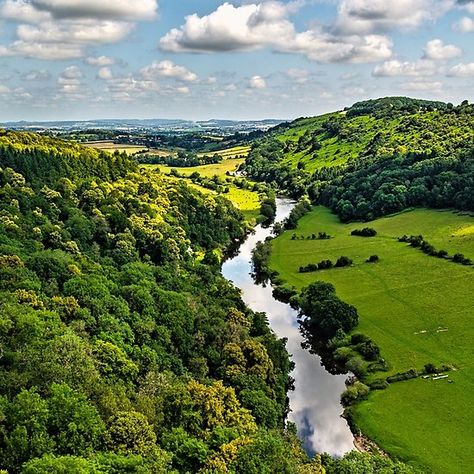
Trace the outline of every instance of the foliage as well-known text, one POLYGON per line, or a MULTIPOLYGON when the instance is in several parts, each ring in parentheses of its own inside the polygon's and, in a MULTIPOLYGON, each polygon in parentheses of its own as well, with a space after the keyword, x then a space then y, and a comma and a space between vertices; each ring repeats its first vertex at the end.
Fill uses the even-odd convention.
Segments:
MULTIPOLYGON (((21 472, 149 473, 194 471, 239 460, 243 447, 258 441, 270 429, 280 454, 291 449, 283 431, 291 366, 284 341, 276 339, 263 316, 253 314, 243 303, 237 290, 222 277, 211 255, 219 255, 245 236, 246 225, 240 212, 227 200, 217 195, 203 194, 181 182, 138 168, 126 155, 105 153, 42 136, 3 131, 0 137, 0 373, 0 465, 13 474, 21 472)), ((266 195, 265 214, 273 213, 274 201, 266 195)), ((288 461, 296 465, 309 461, 298 457, 288 461)))

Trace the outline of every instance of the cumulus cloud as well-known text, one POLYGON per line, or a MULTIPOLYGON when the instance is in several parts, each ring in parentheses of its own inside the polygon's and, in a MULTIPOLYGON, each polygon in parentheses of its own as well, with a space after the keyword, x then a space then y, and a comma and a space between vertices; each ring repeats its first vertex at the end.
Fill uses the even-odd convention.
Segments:
POLYGON ((0 55, 32 57, 49 60, 56 59, 72 59, 84 56, 88 45, 115 43, 124 39, 133 29, 136 21, 153 19, 156 15, 158 6, 157 0, 99 0, 6 0, 0 7, 0 17, 21 23, 16 27, 16 38, 14 42, 0 48, 0 55))
POLYGON ((372 72, 373 76, 380 77, 409 76, 429 76, 435 74, 437 71, 437 66, 433 61, 424 59, 415 62, 403 61, 402 61, 396 59, 387 61, 380 65, 377 65, 372 72))
POLYGON ((31 0, 31 4, 39 11, 43 11, 49 13, 56 18, 85 18, 108 19, 145 20, 153 19, 156 15, 158 6, 157 0, 87 0, 31 0))
POLYGON ((306 56, 311 60, 322 62, 338 62, 361 63, 368 63, 386 59, 392 56, 392 43, 390 39, 384 36, 378 35, 374 35, 360 36, 356 35, 346 36, 335 36, 331 34, 320 31, 307 31, 296 35, 293 41, 280 46, 279 51, 290 53, 299 53, 306 56))
POLYGON ((89 57, 85 59, 86 64, 97 67, 100 67, 111 66, 115 64, 115 59, 107 56, 101 55, 103 56, 93 57, 89 57))
POLYGON ((401 89, 409 91, 427 91, 438 92, 442 90, 443 83, 436 81, 426 81, 422 79, 418 79, 420 80, 415 80, 402 83, 400 86, 401 89))
POLYGON ((160 41, 161 50, 176 52, 191 52, 200 53, 254 50, 265 47, 270 47, 279 52, 303 54, 312 60, 322 62, 369 62, 390 58, 392 43, 387 37, 380 35, 337 34, 326 29, 316 27, 305 32, 297 32, 288 17, 290 13, 289 4, 273 1, 247 4, 236 6, 226 2, 209 14, 201 17, 196 14, 187 16, 183 25, 168 32, 160 41))
POLYGON ((4 19, 24 22, 29 23, 37 23, 50 20, 52 16, 47 12, 38 10, 30 3, 24 0, 6 0, 4 4, 0 6, 0 17, 4 19))
POLYGON ((78 99, 84 96, 81 90, 82 82, 81 84, 82 73, 78 66, 70 66, 63 70, 57 81, 59 88, 59 97, 65 97, 69 99, 78 99))
POLYGON ((469 12, 474 14, 474 0, 457 0, 457 4, 461 7, 469 12))
POLYGON ((60 60, 80 58, 84 55, 84 49, 82 45, 63 43, 33 43, 21 41, 16 41, 7 46, 0 46, 0 56, 20 56, 28 58, 47 60, 60 60))
POLYGON ((294 36, 294 29, 292 23, 285 18, 288 12, 284 5, 278 2, 274 2, 244 5, 236 7, 226 2, 218 7, 215 11, 206 16, 200 17, 196 14, 190 15, 185 18, 185 23, 179 28, 173 29, 160 39, 160 46, 163 50, 177 52, 206 52, 248 50, 255 49, 294 36))
POLYGON ((286 75, 295 82, 299 84, 301 84, 306 83, 309 79, 311 74, 310 74, 309 70, 292 68, 286 71, 286 75))
POLYGON ((32 81, 30 82, 39 81, 45 81, 50 79, 51 78, 51 74, 46 70, 33 70, 26 73, 22 74, 21 78, 25 81, 32 81))
POLYGON ((252 76, 249 82, 249 88, 254 89, 262 89, 266 88, 266 83, 265 79, 258 75, 252 76))
POLYGON ((39 25, 20 25, 17 29, 17 35, 20 41, 32 43, 64 43, 81 44, 85 45, 89 44, 114 43, 120 41, 131 31, 133 24, 125 22, 84 20, 79 22, 66 22, 62 23, 52 22, 43 23, 39 25))
POLYGON ((398 28, 408 29, 415 28, 427 21, 432 21, 447 12, 452 5, 452 0, 399 0, 395 1, 379 0, 342 0, 338 8, 338 15, 334 27, 338 31, 347 34, 367 34, 377 32, 383 32, 398 28))
POLYGON ((474 76, 474 62, 470 62, 472 63, 460 63, 452 67, 448 72, 448 76, 455 77, 470 77, 474 76))
POLYGON ((451 44, 445 45, 442 40, 438 39, 434 39, 427 42, 424 51, 424 58, 438 61, 442 61, 451 59, 462 55, 462 50, 456 46, 451 44))
POLYGON ((198 80, 198 76, 193 72, 182 66, 177 65, 171 61, 165 60, 160 62, 156 61, 142 69, 140 72, 143 77, 148 80, 163 77, 173 78, 185 82, 194 82, 198 80))
POLYGON ((109 80, 113 79, 113 75, 112 70, 108 67, 101 67, 98 72, 97 77, 100 79, 105 80, 109 80))
POLYGON ((458 31, 462 33, 469 33, 474 32, 474 19, 468 17, 464 17, 461 19, 453 25, 453 28, 457 31, 458 31))

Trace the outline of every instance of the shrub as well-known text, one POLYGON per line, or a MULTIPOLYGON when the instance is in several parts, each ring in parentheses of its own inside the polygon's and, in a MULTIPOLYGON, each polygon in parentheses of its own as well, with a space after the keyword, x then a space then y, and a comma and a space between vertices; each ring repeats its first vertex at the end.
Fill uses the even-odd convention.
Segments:
POLYGON ((375 229, 367 227, 366 227, 362 229, 356 229, 351 232, 352 237, 353 236, 372 237, 377 235, 377 231, 375 229))
POLYGON ((335 267, 340 267, 338 268, 345 267, 352 265, 353 262, 349 257, 345 256, 340 256, 335 265, 335 267))
POLYGON ((353 385, 349 387, 342 393, 341 398, 341 402, 344 406, 348 406, 354 403, 358 400, 363 399, 367 397, 370 391, 369 387, 361 382, 356 381, 353 385))
POLYGON ((378 255, 372 255, 365 261, 368 263, 375 263, 379 262, 379 259, 378 255))
POLYGON ((388 388, 389 385, 387 381, 383 379, 376 379, 369 383, 369 386, 371 390, 382 390, 388 388))

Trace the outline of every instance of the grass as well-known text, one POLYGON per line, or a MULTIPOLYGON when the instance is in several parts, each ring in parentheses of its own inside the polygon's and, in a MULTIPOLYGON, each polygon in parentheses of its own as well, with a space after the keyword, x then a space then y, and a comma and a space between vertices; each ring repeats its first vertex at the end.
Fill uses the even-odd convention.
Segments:
POLYGON ((81 143, 82 145, 113 153, 117 151, 121 153, 124 152, 130 155, 142 151, 146 150, 146 148, 141 146, 129 145, 123 144, 116 144, 112 141, 108 140, 101 141, 97 141, 81 143))
POLYGON ((460 468, 474 458, 472 420, 474 416, 472 405, 474 389, 473 313, 474 301, 473 287, 474 269, 427 255, 395 239, 404 234, 421 234, 438 249, 446 249, 451 255, 459 251, 474 260, 473 217, 446 211, 417 209, 364 224, 357 223, 343 224, 326 208, 319 207, 300 220, 296 234, 309 235, 325 231, 335 238, 325 241, 291 240, 292 230, 274 240, 271 266, 280 273, 282 279, 301 289, 316 279, 334 283, 338 294, 343 300, 356 306, 361 317, 357 330, 370 336, 380 347, 391 369, 383 376, 413 368, 421 369, 427 363, 454 365, 458 370, 449 376, 455 382, 418 380, 393 384, 385 391, 373 392, 368 401, 356 406, 355 419, 362 430, 388 451, 406 459, 411 459, 434 472, 446 473, 469 472, 460 468), (354 260, 354 267, 302 274, 298 273, 299 266, 329 258, 333 261, 344 254, 354 260), (350 236, 351 230, 367 226, 377 229, 378 235, 372 238, 350 236), (380 256, 380 262, 376 264, 363 263, 372 254, 380 256), (448 328, 440 333, 439 328, 448 328))
MULTIPOLYGON (((228 172, 234 172, 245 160, 243 157, 238 159, 224 159, 221 163, 191 167, 184 167, 176 168, 180 174, 184 174, 188 176, 197 171, 201 176, 210 178, 216 175, 220 177, 226 176, 228 172)), ((143 165, 154 169, 158 168, 163 174, 169 174, 173 168, 165 165, 143 165)))
POLYGON ((200 153, 198 156, 211 156, 215 154, 222 156, 224 160, 236 158, 245 158, 249 154, 251 147, 249 146, 238 146, 213 152, 200 153))

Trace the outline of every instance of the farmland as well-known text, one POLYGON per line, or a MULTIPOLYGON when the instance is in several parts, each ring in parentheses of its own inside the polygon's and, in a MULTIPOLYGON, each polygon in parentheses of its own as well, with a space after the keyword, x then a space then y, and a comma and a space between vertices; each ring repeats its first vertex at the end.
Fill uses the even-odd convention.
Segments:
MULTIPOLYGON (((254 223, 259 214, 260 208, 260 197, 258 193, 249 189, 242 189, 233 184, 234 178, 230 175, 238 170, 239 166, 245 161, 245 156, 249 153, 250 147, 243 146, 230 148, 216 152, 222 156, 223 160, 218 163, 199 166, 174 168, 178 171, 179 175, 188 177, 197 172, 202 178, 218 179, 220 183, 225 184, 228 191, 221 194, 231 201, 237 207, 241 210, 245 217, 249 222, 254 223)), ((141 165, 149 169, 157 169, 162 173, 166 175, 170 175, 172 171, 172 167, 164 165, 141 165)), ((215 193, 217 192, 196 184, 189 182, 189 184, 195 188, 207 193, 215 193)))
POLYGON ((469 400, 474 389, 474 370, 472 345, 474 297, 472 291, 474 277, 473 268, 430 256, 397 240, 400 235, 422 235, 436 248, 445 250, 451 255, 459 251, 469 258, 474 258, 473 217, 448 211, 418 209, 379 219, 366 224, 378 232, 376 237, 368 238, 351 236, 351 230, 363 227, 360 223, 342 224, 327 208, 318 207, 301 219, 296 231, 288 231, 274 240, 271 264, 283 280, 301 289, 317 279, 333 283, 340 298, 358 308, 360 321, 356 331, 369 335, 379 347, 390 368, 384 376, 414 368, 421 369, 426 363, 453 365, 457 370, 450 373, 449 380, 432 381, 419 379, 393 384, 387 390, 372 392, 368 400, 356 406, 354 414, 357 425, 384 448, 403 459, 413 461, 436 472, 467 472, 459 466, 467 466, 474 454, 468 441, 473 435, 471 420, 474 415, 469 400), (299 267, 326 259, 334 260, 344 254, 354 261, 353 267, 306 273, 298 273, 299 267), (326 232, 334 238, 327 240, 300 239, 316 232, 326 232), (374 265, 364 262, 371 255, 378 255, 381 260, 374 265), (435 446, 444 446, 442 456, 435 446), (298 238, 292 241, 293 232, 298 238))
POLYGON ((145 150, 146 148, 139 146, 123 144, 117 144, 110 140, 102 140, 100 141, 95 141, 83 143, 84 146, 110 152, 110 153, 119 152, 124 152, 130 155, 145 150))

